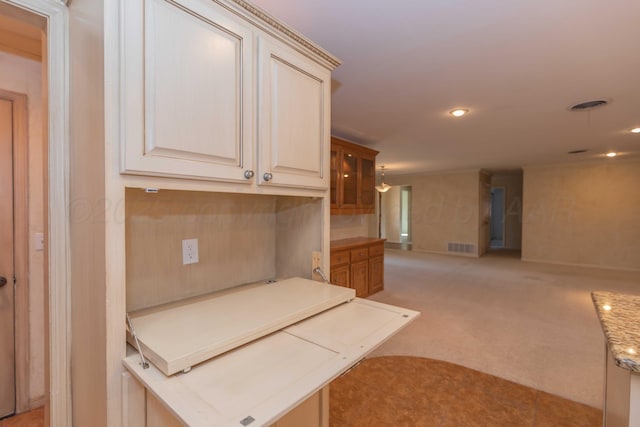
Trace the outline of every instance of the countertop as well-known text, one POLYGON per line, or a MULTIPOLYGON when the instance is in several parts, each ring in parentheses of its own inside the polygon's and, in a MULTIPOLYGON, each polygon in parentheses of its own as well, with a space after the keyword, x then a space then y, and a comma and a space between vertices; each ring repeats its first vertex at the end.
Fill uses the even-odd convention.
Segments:
POLYGON ((330 240, 330 246, 331 250, 338 250, 349 249, 361 246, 374 244, 377 243, 383 243, 386 239, 379 238, 359 237, 353 237, 355 238, 350 238, 335 240, 330 240))
POLYGON ((640 296, 606 292, 592 292, 592 299, 610 350, 617 366, 631 371, 640 374, 640 296))

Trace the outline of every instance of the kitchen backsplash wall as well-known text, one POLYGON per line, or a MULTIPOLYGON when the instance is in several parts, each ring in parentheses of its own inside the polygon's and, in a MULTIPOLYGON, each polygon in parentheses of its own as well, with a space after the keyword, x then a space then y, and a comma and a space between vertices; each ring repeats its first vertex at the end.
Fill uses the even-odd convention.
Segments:
POLYGON ((148 194, 140 189, 127 189, 125 214, 126 222, 126 249, 127 311, 132 311, 265 279, 276 277, 276 197, 268 196, 176 191, 161 191, 156 194, 148 194), (198 239, 199 263, 182 265, 182 239, 198 239))
POLYGON ((295 197, 278 197, 276 209, 277 213, 276 254, 277 275, 282 278, 295 277, 311 278, 312 251, 321 251, 322 241, 323 220, 322 199, 295 197))
POLYGON ((354 237, 377 237, 377 216, 373 214, 369 214, 367 215, 331 215, 330 232, 330 240, 336 240, 354 237))

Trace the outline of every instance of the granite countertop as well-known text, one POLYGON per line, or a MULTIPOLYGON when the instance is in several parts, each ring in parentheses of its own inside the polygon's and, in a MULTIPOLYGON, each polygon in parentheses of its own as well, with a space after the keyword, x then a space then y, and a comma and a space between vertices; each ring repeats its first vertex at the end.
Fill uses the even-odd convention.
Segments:
POLYGON ((640 295, 630 295, 608 292, 592 292, 592 299, 607 341, 607 345, 613 356, 617 366, 627 369, 635 373, 640 373, 640 295))

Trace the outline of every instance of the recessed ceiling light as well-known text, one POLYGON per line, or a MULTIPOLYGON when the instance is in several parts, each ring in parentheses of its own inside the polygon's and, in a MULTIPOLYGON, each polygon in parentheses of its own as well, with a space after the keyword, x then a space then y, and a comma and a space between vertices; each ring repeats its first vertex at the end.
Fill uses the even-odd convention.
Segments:
POLYGON ((637 127, 632 129, 631 128, 630 132, 635 134, 639 134, 640 132, 640 127, 637 127))
POLYGON ((612 158, 617 156, 617 153, 615 152, 610 152, 606 154, 606 156, 612 158))
POLYGON ((467 109, 454 109, 449 112, 449 114, 455 117, 459 117, 463 116, 469 112, 469 110, 467 109))
POLYGON ((603 305, 602 309, 603 308, 605 311, 609 311, 613 308, 611 306, 607 304, 608 305, 603 305))

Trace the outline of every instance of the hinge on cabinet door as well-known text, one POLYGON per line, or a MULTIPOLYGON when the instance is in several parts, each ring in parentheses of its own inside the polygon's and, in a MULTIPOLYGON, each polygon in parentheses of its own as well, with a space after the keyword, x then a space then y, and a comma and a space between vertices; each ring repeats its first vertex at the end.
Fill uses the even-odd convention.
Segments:
POLYGON ((135 343, 141 359, 141 366, 145 369, 149 368, 149 364, 144 357, 138 338, 133 327, 133 326, 132 322, 128 313, 126 313, 126 319, 129 330, 134 339, 135 343))
POLYGON ((364 359, 365 358, 358 360, 358 361, 342 373, 340 376, 341 377, 347 374, 359 365, 364 359))

